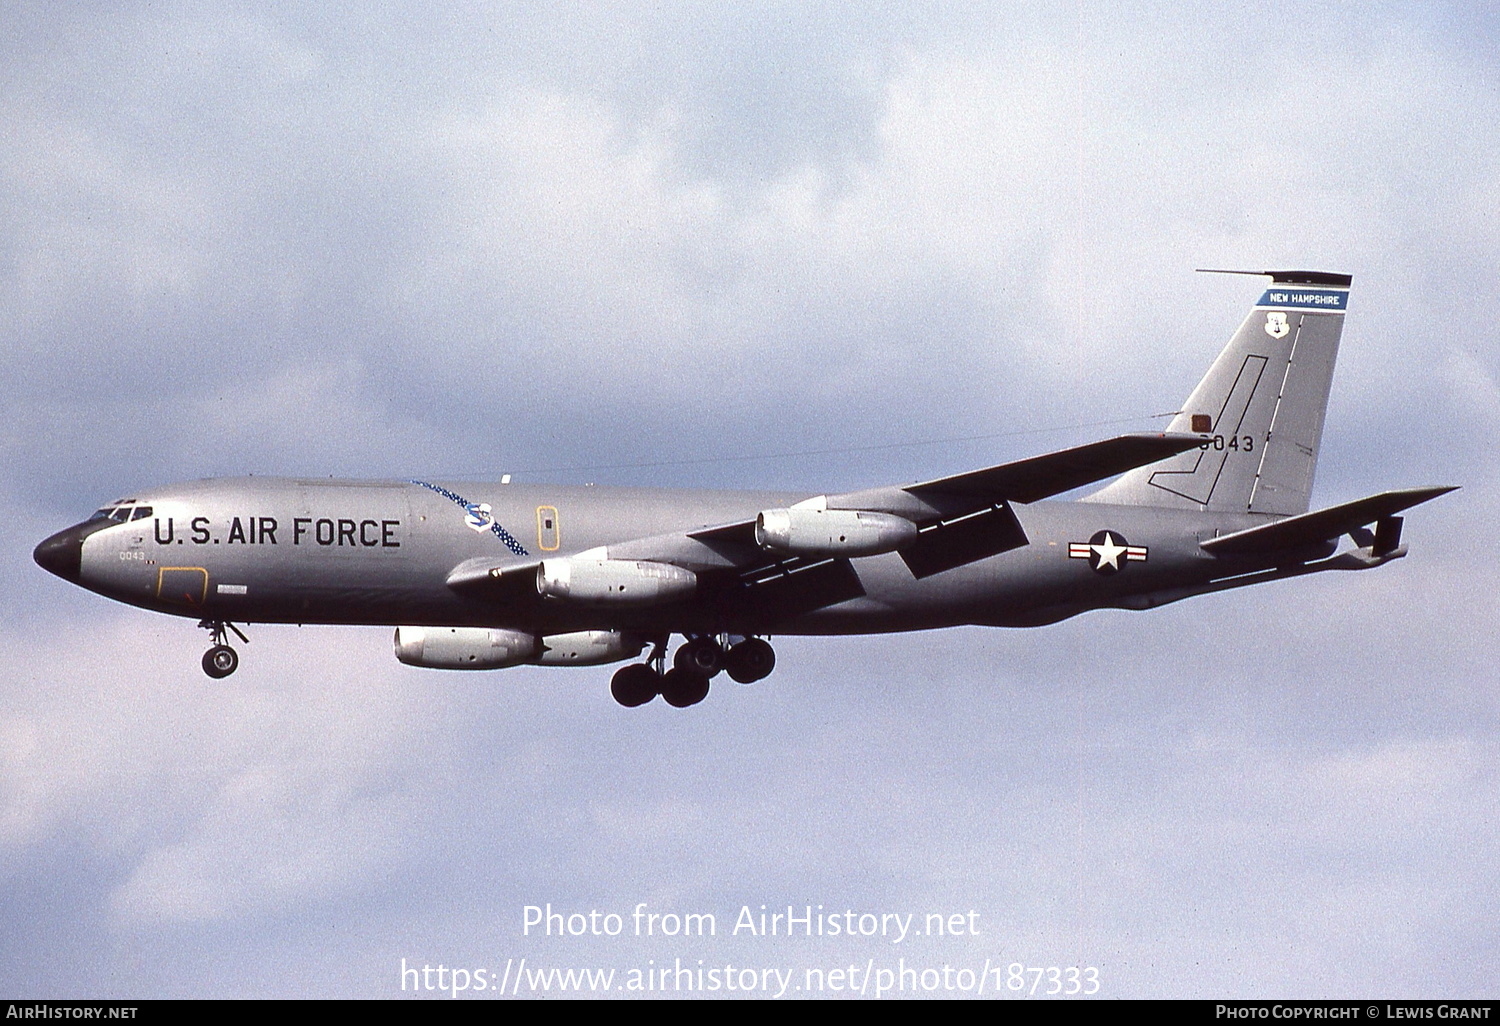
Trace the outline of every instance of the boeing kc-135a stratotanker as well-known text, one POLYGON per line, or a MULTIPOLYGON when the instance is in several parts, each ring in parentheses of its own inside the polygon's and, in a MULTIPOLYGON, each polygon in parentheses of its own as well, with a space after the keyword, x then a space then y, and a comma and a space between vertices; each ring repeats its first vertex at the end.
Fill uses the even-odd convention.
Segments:
POLYGON ((661 697, 678 708, 698 703, 720 671, 742 684, 765 678, 776 661, 767 636, 913 631, 964 625, 1039 626, 1102 607, 1142 610, 1202 594, 1323 571, 1369 569, 1406 555, 1400 512, 1453 489, 1437 486, 1390 491, 1309 513, 1309 499, 1351 277, 1323 272, 1277 271, 1252 311, 1163 433, 1130 434, 1040 456, 922 482, 827 495, 411 481, 351 481, 249 478, 198 481, 141 491, 42 541, 34 559, 59 577, 124 603, 199 620, 214 636, 202 668, 216 679, 235 672, 239 656, 226 642, 235 622, 394 625, 396 657, 413 666, 452 669, 605 664, 647 655, 614 673, 611 693, 626 707, 661 697), (1046 499, 1118 475, 1117 480, 1075 502, 1046 499), (667 669, 667 648, 673 635, 684 637, 667 669))

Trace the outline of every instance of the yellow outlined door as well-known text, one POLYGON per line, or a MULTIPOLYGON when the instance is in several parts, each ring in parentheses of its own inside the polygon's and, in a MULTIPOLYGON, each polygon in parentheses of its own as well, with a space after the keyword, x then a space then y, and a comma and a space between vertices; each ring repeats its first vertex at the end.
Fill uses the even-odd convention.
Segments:
POLYGON ((157 595, 161 600, 192 605, 201 605, 205 602, 208 588, 208 573, 205 568, 193 567, 163 567, 158 569, 158 581, 157 595))
POLYGON ((555 551, 561 546, 558 510, 553 506, 539 506, 536 511, 538 539, 538 547, 543 551, 555 551))

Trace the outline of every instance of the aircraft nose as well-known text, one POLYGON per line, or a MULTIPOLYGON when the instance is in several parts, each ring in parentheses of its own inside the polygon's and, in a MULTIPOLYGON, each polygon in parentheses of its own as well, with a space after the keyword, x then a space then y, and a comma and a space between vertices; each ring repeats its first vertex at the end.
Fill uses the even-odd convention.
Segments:
POLYGON ((38 565, 61 578, 76 583, 81 575, 82 547, 86 533, 81 529, 87 525, 76 525, 57 533, 44 540, 34 549, 33 556, 38 565))

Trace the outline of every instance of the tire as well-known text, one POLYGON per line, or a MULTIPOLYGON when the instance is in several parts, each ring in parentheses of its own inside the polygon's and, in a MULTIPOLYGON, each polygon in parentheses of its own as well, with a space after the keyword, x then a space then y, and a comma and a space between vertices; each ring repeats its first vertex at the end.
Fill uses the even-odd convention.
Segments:
POLYGON ((661 695, 667 703, 677 708, 685 708, 701 702, 708 694, 710 687, 708 678, 680 668, 674 668, 663 675, 661 683, 661 695))
POLYGON ((697 637, 689 640, 678 649, 674 657, 674 668, 691 672, 707 680, 718 674, 724 665, 725 652, 713 637, 697 637))
POLYGON ((238 656, 234 649, 226 645, 216 645, 207 651, 202 660, 202 667, 204 671, 210 678, 221 679, 229 676, 237 669, 239 661, 238 656))
POLYGON ((653 668, 646 664, 632 664, 621 669, 614 674, 611 684, 611 694, 619 704, 628 708, 634 708, 648 703, 658 694, 662 681, 653 668))
POLYGON ((763 639, 750 638, 732 647, 726 655, 725 668, 731 678, 741 684, 753 683, 767 677, 775 667, 775 655, 772 646, 763 639))

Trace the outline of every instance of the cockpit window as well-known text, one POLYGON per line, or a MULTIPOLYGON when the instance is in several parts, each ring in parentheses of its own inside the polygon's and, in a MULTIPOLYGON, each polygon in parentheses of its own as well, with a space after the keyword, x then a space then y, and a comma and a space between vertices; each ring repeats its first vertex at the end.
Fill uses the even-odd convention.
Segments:
POLYGON ((127 522, 133 519, 138 519, 152 515, 152 507, 143 506, 139 507, 128 505, 115 505, 97 510, 88 520, 92 521, 105 519, 117 522, 127 522))

